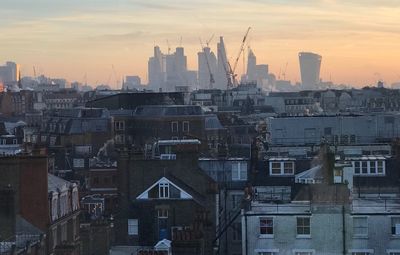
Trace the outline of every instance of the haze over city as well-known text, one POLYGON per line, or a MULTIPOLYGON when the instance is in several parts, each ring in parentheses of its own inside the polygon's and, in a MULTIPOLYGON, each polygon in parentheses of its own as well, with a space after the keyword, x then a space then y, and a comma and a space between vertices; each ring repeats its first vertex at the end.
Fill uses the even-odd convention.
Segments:
MULTIPOLYGON (((248 25, 252 27, 246 46, 250 45, 257 56, 257 62, 269 64, 270 72, 277 74, 288 63, 286 77, 294 83, 300 80, 298 51, 312 51, 322 55, 321 79, 358 86, 373 84, 378 80, 384 80, 388 85, 400 79, 400 74, 398 60, 400 56, 400 21, 398 17, 400 6, 398 1, 383 0, 379 1, 346 1, 338 0, 272 1, 268 0, 236 1, 221 0, 217 2, 208 0, 198 1, 189 1, 171 0, 154 3, 139 0, 127 1, 88 0, 84 1, 55 1, 3 0, 0 12, 0 33, 2 37, 0 44, 1 62, 11 59, 21 64, 23 76, 33 76, 32 66, 36 66, 38 72, 53 77, 64 77, 70 80, 87 81, 92 84, 106 83, 112 72, 111 65, 115 65, 116 74, 121 77, 128 74, 138 74, 146 83, 148 57, 152 55, 154 45, 159 45, 163 52, 167 52, 167 39, 172 49, 180 45, 185 48, 189 69, 197 69, 197 52, 201 51, 199 36, 205 41, 213 34, 216 36, 209 46, 215 51, 218 36, 223 35, 226 43, 228 59, 232 60, 236 57, 244 33, 248 25)), ((239 60, 238 73, 242 74, 243 68, 239 60)))

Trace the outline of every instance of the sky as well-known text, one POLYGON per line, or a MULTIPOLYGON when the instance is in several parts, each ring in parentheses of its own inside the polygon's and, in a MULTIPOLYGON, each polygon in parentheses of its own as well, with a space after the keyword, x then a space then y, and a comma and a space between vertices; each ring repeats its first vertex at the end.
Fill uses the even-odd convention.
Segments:
MULTIPOLYGON (((188 58, 188 67, 192 70, 197 70, 197 52, 201 50, 199 36, 204 42, 214 34, 214 38, 210 45, 216 51, 217 37, 223 34, 227 48, 228 58, 233 62, 239 50, 242 39, 247 27, 252 26, 246 46, 250 46, 256 55, 258 64, 269 64, 270 71, 277 75, 284 70, 287 62, 286 78, 294 82, 300 81, 298 58, 298 51, 310 51, 322 55, 321 78, 335 83, 353 84, 358 87, 375 83, 379 79, 389 84, 400 80, 400 0, 192 0, 18 0, 1 0, 0 17, 0 63, 11 60, 21 64, 23 76, 33 76, 33 65, 37 73, 56 78, 63 77, 71 81, 87 82, 93 84, 111 83, 115 88, 124 75, 139 75, 146 83, 148 57, 152 55, 154 45, 159 45, 163 52, 167 52, 167 39, 172 48, 182 45, 188 58)), ((239 74, 243 72, 242 60, 237 69, 239 74)))

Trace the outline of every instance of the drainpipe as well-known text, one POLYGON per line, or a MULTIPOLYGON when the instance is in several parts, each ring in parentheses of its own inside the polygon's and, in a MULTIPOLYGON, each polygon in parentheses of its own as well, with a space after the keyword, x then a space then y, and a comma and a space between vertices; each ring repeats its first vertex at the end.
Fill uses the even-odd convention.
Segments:
POLYGON ((248 255, 248 245, 247 230, 247 214, 248 213, 244 212, 245 228, 244 227, 245 236, 244 234, 245 241, 244 246, 245 244, 245 251, 244 255, 248 255))
POLYGON ((345 208, 343 204, 342 207, 342 238, 343 242, 342 240, 343 246, 343 255, 346 255, 346 231, 345 226, 346 228, 345 219, 345 208))

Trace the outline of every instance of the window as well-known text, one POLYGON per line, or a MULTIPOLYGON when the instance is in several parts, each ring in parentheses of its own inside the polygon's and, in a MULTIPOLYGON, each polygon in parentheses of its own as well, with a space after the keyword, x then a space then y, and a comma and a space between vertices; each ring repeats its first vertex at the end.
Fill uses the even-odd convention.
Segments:
POLYGON ((354 135, 350 135, 350 142, 351 144, 355 144, 356 142, 356 136, 354 135))
POLYGON ((56 247, 58 242, 57 239, 57 227, 56 227, 52 229, 52 234, 53 244, 53 248, 54 248, 56 247))
POLYGON ((233 194, 231 195, 232 199, 231 198, 232 205, 232 209, 237 208, 240 206, 243 196, 242 194, 233 194))
POLYGON ((376 174, 376 162, 374 161, 369 161, 371 162, 367 162, 369 163, 370 173, 372 174, 376 174))
POLYGON ((360 174, 360 168, 361 170, 360 163, 361 162, 357 161, 355 162, 354 163, 354 168, 355 174, 360 174))
POLYGON ((369 252, 353 252, 350 254, 355 255, 369 255, 373 253, 369 252))
POLYGON ((168 218, 169 213, 168 209, 164 208, 161 208, 157 210, 158 216, 158 218, 168 218))
POLYGON ((128 235, 138 235, 138 219, 128 219, 128 235))
POLYGON ((272 162, 271 165, 271 171, 270 169, 271 174, 280 174, 281 172, 281 163, 279 162, 272 162))
POLYGON ((115 124, 115 130, 124 130, 124 125, 125 127, 124 123, 125 125, 124 121, 116 121, 115 124))
POLYGON ((395 251, 391 250, 387 251, 388 253, 388 255, 400 255, 400 250, 395 251))
POLYGON ((310 217, 297 217, 297 235, 300 236, 310 236, 310 217))
POLYGON ((239 221, 238 223, 234 223, 232 226, 232 240, 235 241, 241 241, 242 237, 242 233, 241 224, 239 221))
POLYGON ((189 132, 189 121, 183 121, 183 125, 182 128, 183 132, 189 132))
POLYGON ((385 165, 384 161, 380 160, 373 160, 369 161, 365 160, 366 161, 355 161, 353 162, 354 172, 355 175, 384 175, 385 173, 385 165))
POLYGON ((231 169, 232 177, 232 181, 236 181, 247 180, 247 163, 242 162, 238 162, 236 163, 232 163, 231 169))
POLYGON ((171 122, 171 128, 172 132, 178 132, 178 122, 171 122))
POLYGON ((367 237, 368 235, 368 221, 367 217, 354 217, 353 220, 353 233, 354 237, 367 237))
POLYGON ((314 253, 310 252, 296 252, 293 254, 298 255, 311 255, 314 253))
POLYGON ((367 161, 363 161, 361 162, 362 168, 362 172, 363 174, 367 174, 368 172, 368 162, 367 161))
POLYGON ((169 183, 159 183, 159 198, 169 198, 169 183))
POLYGON ((276 161, 270 161, 270 175, 294 175, 294 162, 290 161, 284 161, 280 162, 276 161))
POLYGON ((382 161, 377 161, 377 170, 378 174, 384 174, 384 162, 382 161))
POLYGON ((400 236, 400 217, 392 217, 391 220, 391 231, 392 235, 400 236))
POLYGON ((267 217, 264 217, 260 218, 260 235, 268 235, 272 236, 273 234, 273 218, 267 217))
POLYGON ((285 162, 283 163, 284 167, 283 173, 286 175, 286 174, 291 175, 293 175, 293 162, 285 162))
POLYGON ((259 252, 256 254, 261 255, 276 255, 279 253, 275 252, 259 252))

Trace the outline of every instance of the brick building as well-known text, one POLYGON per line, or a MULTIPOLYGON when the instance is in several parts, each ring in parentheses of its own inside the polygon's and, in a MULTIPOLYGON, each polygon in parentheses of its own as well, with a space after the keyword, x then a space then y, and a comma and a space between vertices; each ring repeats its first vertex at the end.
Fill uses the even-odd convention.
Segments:
POLYGON ((211 254, 215 235, 216 206, 217 188, 216 182, 206 175, 198 166, 199 141, 194 139, 191 143, 187 141, 182 144, 177 143, 171 147, 171 154, 175 154, 166 160, 160 158, 144 159, 143 156, 128 154, 121 155, 118 165, 119 177, 120 212, 116 217, 116 240, 125 245, 147 246, 153 246, 159 241, 166 239, 171 240, 173 254, 211 254))

